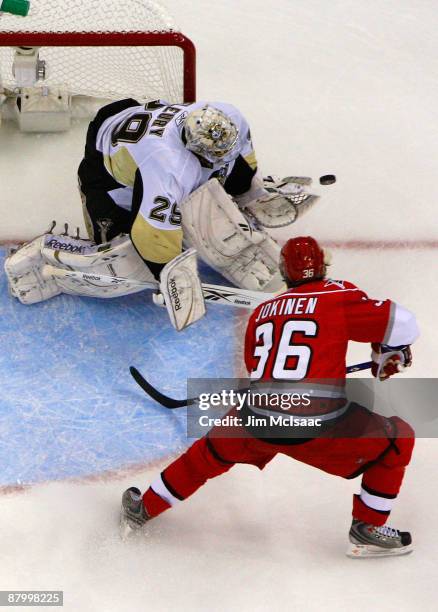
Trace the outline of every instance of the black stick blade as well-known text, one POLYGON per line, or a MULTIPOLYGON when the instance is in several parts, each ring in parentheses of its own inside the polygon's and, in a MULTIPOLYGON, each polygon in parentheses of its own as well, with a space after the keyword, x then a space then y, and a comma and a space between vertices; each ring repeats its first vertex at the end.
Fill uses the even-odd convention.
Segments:
POLYGON ((163 394, 153 387, 141 374, 134 366, 130 366, 130 372, 132 376, 137 383, 143 390, 147 394, 157 402, 163 406, 169 409, 173 409, 186 406, 188 405, 188 400, 177 400, 167 396, 163 394))

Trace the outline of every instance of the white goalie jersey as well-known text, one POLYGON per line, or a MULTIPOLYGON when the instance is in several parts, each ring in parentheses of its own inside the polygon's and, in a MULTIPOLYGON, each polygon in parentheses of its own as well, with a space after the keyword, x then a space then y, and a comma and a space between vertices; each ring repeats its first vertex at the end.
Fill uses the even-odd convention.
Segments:
POLYGON ((211 103, 231 118, 239 132, 237 144, 229 154, 216 163, 209 162, 195 155, 187 149, 184 142, 183 125, 185 119, 190 112, 204 106, 205 102, 190 104, 171 104, 164 101, 154 101, 143 106, 131 107, 107 119, 101 126, 97 134, 96 149, 103 154, 105 168, 120 186, 108 192, 115 203, 126 210, 137 212, 131 231, 131 238, 138 252, 144 260, 164 265, 182 251, 182 237, 180 204, 192 193, 211 178, 217 178, 223 185, 232 172, 238 157, 243 158, 251 171, 248 188, 256 168, 256 160, 247 122, 238 109, 229 104, 218 102, 211 103))
MULTIPOLYGON (((277 181, 271 177, 263 181, 259 175, 248 123, 238 109, 227 103, 172 104, 164 101, 154 101, 142 106, 131 100, 124 100, 129 105, 122 110, 109 105, 91 126, 92 139, 87 141, 85 161, 90 154, 89 178, 93 191, 97 176, 105 201, 112 200, 109 211, 128 211, 126 228, 100 240, 97 235, 88 246, 81 242, 80 251, 69 257, 59 249, 52 249, 53 236, 45 235, 24 246, 8 258, 5 266, 12 294, 23 302, 30 304, 64 293, 105 297, 130 293, 147 283, 161 281, 160 290, 167 295, 166 306, 171 307, 176 279, 181 282, 171 318, 177 330, 186 326, 204 314, 203 298, 195 263, 196 255, 237 287, 259 292, 279 291, 284 284, 279 269, 280 247, 266 229, 289 225, 318 198, 304 191, 312 179, 291 177, 277 181), (90 286, 94 276, 119 276, 107 285, 90 286), (190 250, 190 257, 182 253, 183 247, 190 250), (97 159, 100 172, 99 177, 94 164, 97 159)), ((78 246, 67 237, 69 249, 78 246)), ((87 222, 87 204, 84 200, 85 217, 87 222)))

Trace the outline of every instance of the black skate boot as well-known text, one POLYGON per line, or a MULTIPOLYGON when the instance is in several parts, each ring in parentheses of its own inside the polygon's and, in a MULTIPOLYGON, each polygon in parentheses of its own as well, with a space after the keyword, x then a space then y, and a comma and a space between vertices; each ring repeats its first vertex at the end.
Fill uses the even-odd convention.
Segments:
POLYGON ((386 525, 378 527, 355 519, 353 519, 349 534, 350 546, 346 554, 350 557, 354 558, 365 557, 372 557, 395 556, 408 554, 413 551, 411 534, 408 532, 401 532, 386 525))
POLYGON ((120 528, 122 540, 124 539, 132 532, 141 528, 150 518, 147 513, 143 504, 141 491, 135 487, 130 487, 123 493, 120 520, 120 528))

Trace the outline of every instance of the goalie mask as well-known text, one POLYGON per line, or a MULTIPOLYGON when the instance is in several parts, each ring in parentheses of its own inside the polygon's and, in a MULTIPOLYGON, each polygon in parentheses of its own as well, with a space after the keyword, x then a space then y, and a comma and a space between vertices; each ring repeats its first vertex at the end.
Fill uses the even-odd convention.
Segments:
POLYGON ((237 127, 227 115, 218 109, 207 104, 203 108, 195 110, 188 114, 184 124, 187 149, 212 163, 218 162, 229 153, 231 152, 236 145, 238 139, 239 131, 237 127))
POLYGON ((280 259, 280 266, 281 272, 288 286, 295 286, 304 283, 324 278, 326 273, 326 268, 330 263, 330 253, 323 250, 314 238, 308 236, 306 237, 299 237, 288 240, 281 250, 280 259))

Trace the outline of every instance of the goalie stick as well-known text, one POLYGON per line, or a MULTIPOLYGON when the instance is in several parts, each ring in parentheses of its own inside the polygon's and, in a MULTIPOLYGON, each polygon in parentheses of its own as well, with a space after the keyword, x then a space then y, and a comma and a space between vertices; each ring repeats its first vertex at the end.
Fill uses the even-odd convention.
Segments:
MULTIPOLYGON (((148 395, 158 403, 169 409, 173 409, 187 406, 195 403, 197 398, 190 398, 178 400, 170 397, 163 394, 150 384, 134 366, 130 366, 129 370, 133 378, 146 394, 148 395)), ((347 374, 371 368, 372 361, 369 361, 346 367, 346 372, 347 374)))
MULTIPOLYGON (((218 285, 202 283, 203 294, 206 302, 216 304, 234 306, 240 308, 255 309, 259 304, 273 298, 275 294, 247 290, 218 285)), ((159 290, 159 282, 147 282, 121 277, 93 273, 89 274, 82 272, 58 268, 47 264, 43 267, 43 275, 46 279, 52 276, 63 278, 75 278, 93 284, 118 284, 125 283, 132 287, 136 287, 146 289, 159 290)))

